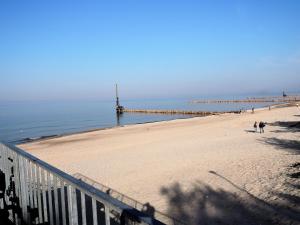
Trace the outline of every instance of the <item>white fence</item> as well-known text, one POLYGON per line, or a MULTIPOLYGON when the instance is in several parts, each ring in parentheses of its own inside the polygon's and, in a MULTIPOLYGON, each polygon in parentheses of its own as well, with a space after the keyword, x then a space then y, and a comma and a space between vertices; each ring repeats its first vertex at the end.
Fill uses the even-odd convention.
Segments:
POLYGON ((132 225, 142 224, 157 225, 165 224, 144 213, 117 200, 105 193, 84 182, 73 177, 67 174, 22 150, 14 146, 0 143, 0 169, 5 176, 1 176, 0 185, 0 207, 2 210, 7 209, 9 213, 9 219, 16 225, 46 224, 53 225, 116 225, 118 224, 123 225, 127 224, 132 225))
POLYGON ((168 215, 161 212, 157 210, 152 206, 148 203, 142 203, 122 193, 98 182, 80 173, 75 173, 77 174, 73 174, 74 177, 83 181, 91 185, 97 189, 107 194, 129 206, 141 211, 150 216, 152 216, 156 219, 168 225, 188 225, 175 218, 173 218, 168 215))

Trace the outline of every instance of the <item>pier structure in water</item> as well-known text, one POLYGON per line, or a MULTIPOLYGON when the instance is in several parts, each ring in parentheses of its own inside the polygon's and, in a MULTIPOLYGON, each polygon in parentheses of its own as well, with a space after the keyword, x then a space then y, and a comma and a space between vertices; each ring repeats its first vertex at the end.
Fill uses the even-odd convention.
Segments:
POLYGON ((118 92, 118 88, 117 84, 115 85, 116 91, 116 113, 118 114, 122 114, 124 110, 124 107, 120 105, 119 100, 118 92))

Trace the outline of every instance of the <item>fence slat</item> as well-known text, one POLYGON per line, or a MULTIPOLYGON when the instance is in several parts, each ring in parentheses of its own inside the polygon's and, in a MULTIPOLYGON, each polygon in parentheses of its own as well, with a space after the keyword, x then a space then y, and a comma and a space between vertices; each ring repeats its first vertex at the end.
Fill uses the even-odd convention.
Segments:
POLYGON ((105 206, 105 225, 110 225, 110 210, 108 206, 105 206))
POLYGON ((55 175, 53 179, 54 183, 54 199, 55 213, 55 217, 56 225, 59 225, 59 212, 58 197, 58 189, 57 191, 58 186, 57 183, 58 181, 56 176, 55 175))
POLYGON ((62 219, 63 225, 66 225, 66 213, 65 198, 65 185, 63 181, 61 181, 61 197, 62 201, 61 199, 62 214, 62 219))
POLYGON ((39 223, 43 223, 42 207, 44 206, 42 206, 41 195, 41 189, 40 172, 40 167, 38 166, 36 166, 36 170, 37 186, 37 192, 38 208, 38 213, 39 223))
POLYGON ((86 225, 87 224, 86 221, 86 207, 85 198, 85 194, 82 192, 80 192, 81 196, 81 201, 82 217, 82 225, 86 225))
POLYGON ((38 197, 38 193, 37 188, 38 190, 37 176, 37 172, 36 168, 37 166, 38 165, 34 164, 32 166, 32 173, 33 185, 34 201, 33 200, 34 204, 34 209, 37 210, 38 215, 37 216, 35 219, 36 223, 39 223, 39 218, 38 197))
POLYGON ((33 199, 33 186, 32 171, 32 162, 28 161, 28 171, 29 187, 29 204, 31 209, 34 208, 33 199))
POLYGON ((25 182, 25 186, 24 190, 25 189, 26 205, 26 220, 28 224, 30 220, 30 214, 29 214, 27 209, 30 204, 29 193, 30 195, 29 190, 30 182, 28 176, 28 172, 29 168, 28 165, 29 161, 28 160, 24 158, 24 163, 23 167, 24 173, 25 182))
MULTIPOLYGON (((0 145, 0 170, 5 171, 3 170, 4 164, 4 158, 3 151, 3 147, 4 146, 0 145)), ((2 201, 0 203, 0 208, 3 209, 4 209, 4 199, 2 199, 2 201)))
POLYGON ((69 225, 72 225, 73 224, 72 217, 72 203, 71 192, 71 188, 68 184, 67 188, 68 192, 67 194, 68 206, 68 212, 69 216, 68 214, 69 221, 69 225))
POLYGON ((50 174, 51 173, 47 172, 47 176, 48 192, 48 201, 49 211, 49 215, 50 225, 54 225, 53 218, 53 211, 52 196, 52 184, 50 174))
MULTIPOLYGON (((0 146, 0 170, 4 171, 3 170, 4 163, 3 156, 3 149, 2 151, 3 146, 1 144, 0 146)), ((0 203, 0 209, 3 209, 4 207, 4 199, 2 199, 2 201, 0 203)))
MULTIPOLYGON (((16 157, 13 159, 17 161, 16 164, 19 164, 20 168, 22 168, 20 171, 17 165, 16 167, 16 171, 19 170, 19 172, 16 172, 15 183, 16 186, 19 186, 21 193, 19 196, 19 200, 20 205, 22 208, 22 216, 24 219, 25 220, 27 216, 27 212, 26 205, 27 207, 26 200, 26 183, 24 171, 24 161, 23 157, 16 157)), ((18 217, 16 220, 18 221, 18 217)))
POLYGON ((78 214, 77 199, 76 190, 75 188, 71 186, 72 196, 71 194, 72 200, 72 215, 73 225, 78 225, 78 214))
POLYGON ((68 199, 67 197, 68 201, 68 210, 69 218, 68 216, 69 220, 69 225, 73 225, 74 224, 73 221, 73 215, 72 208, 73 210, 72 203, 72 188, 69 184, 67 187, 68 193, 67 195, 68 199))
POLYGON ((19 204, 22 206, 22 204, 26 204, 25 200, 22 195, 20 186, 21 182, 21 174, 23 176, 22 179, 23 179, 22 181, 25 182, 24 172, 24 168, 23 157, 20 156, 20 157, 15 153, 13 154, 14 170, 14 174, 15 188, 16 194, 19 198, 18 203, 19 204), (19 165, 21 160, 22 160, 22 163, 21 168, 19 165), (20 171, 20 167, 21 169, 23 171, 20 171))
POLYGON ((26 220, 29 224, 30 220, 30 213, 28 213, 28 208, 30 205, 30 194, 29 190, 30 182, 28 175, 30 169, 29 166, 29 162, 26 158, 24 161, 24 168, 25 182, 26 204, 26 220))
POLYGON ((48 218, 47 205, 47 196, 46 198, 47 187, 45 179, 45 171, 42 167, 41 170, 41 174, 42 192, 43 204, 44 220, 46 222, 48 222, 48 218))
POLYGON ((93 197, 92 200, 92 204, 93 218, 93 225, 98 225, 97 214, 97 208, 96 201, 93 197))
MULTIPOLYGON (((11 156, 13 161, 12 162, 13 168, 13 172, 12 170, 14 176, 12 178, 13 182, 15 183, 14 188, 13 195, 15 195, 17 197, 16 202, 13 203, 16 204, 20 206, 21 207, 23 206, 24 202, 23 196, 19 194, 20 188, 20 178, 18 169, 18 165, 19 159, 18 161, 18 156, 13 152, 11 156)), ((14 220, 15 224, 19 225, 21 221, 20 222, 21 218, 24 218, 26 212, 22 209, 22 215, 17 215, 19 214, 15 212, 14 216, 14 220)))
MULTIPOLYGON (((9 185, 9 181, 10 167, 8 159, 9 155, 8 157, 8 148, 5 147, 4 150, 4 163, 5 161, 4 165, 5 163, 4 169, 4 173, 7 175, 5 176, 6 182, 6 186, 5 189, 6 187, 6 191, 9 185)), ((6 203, 9 203, 10 201, 7 195, 5 195, 5 199, 6 203)), ((11 211, 9 211, 9 216, 11 219, 11 211)))

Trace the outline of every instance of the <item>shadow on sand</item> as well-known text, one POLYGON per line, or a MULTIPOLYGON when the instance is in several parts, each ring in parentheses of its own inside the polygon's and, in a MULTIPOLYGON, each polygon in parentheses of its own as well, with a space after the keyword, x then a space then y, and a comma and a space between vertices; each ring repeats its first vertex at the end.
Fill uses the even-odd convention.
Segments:
POLYGON ((300 204, 300 200, 299 197, 282 193, 273 193, 277 196, 286 200, 285 204, 271 204, 253 195, 244 189, 233 183, 232 181, 213 171, 208 172, 227 182, 237 189, 237 192, 229 192, 219 188, 215 189, 209 185, 199 181, 193 185, 193 187, 186 192, 179 183, 175 183, 169 187, 163 187, 161 190, 161 194, 167 198, 169 207, 167 213, 174 217, 179 218, 187 224, 194 225, 212 225, 227 224, 254 225, 258 224, 262 225, 279 224, 300 224, 300 210, 287 206, 291 203, 296 204, 300 204))
POLYGON ((258 133, 254 130, 245 130, 245 132, 250 133, 258 133))
POLYGON ((265 138, 261 140, 261 141, 267 144, 273 145, 278 148, 294 154, 300 154, 300 141, 296 140, 283 139, 277 138, 265 138))
MULTIPOLYGON (((300 154, 300 141, 298 140, 283 139, 281 138, 273 137, 271 138, 266 138, 259 140, 262 142, 266 144, 272 145, 279 149, 284 150, 290 153, 299 154, 300 154)), ((277 130, 272 131, 270 132, 279 133, 287 133, 285 132, 293 133, 300 132, 300 121, 278 121, 273 123, 267 124, 278 128, 277 130)))
POLYGON ((300 131, 300 121, 278 121, 274 123, 269 123, 268 125, 277 127, 280 128, 271 132, 277 133, 292 132, 292 133, 300 131))

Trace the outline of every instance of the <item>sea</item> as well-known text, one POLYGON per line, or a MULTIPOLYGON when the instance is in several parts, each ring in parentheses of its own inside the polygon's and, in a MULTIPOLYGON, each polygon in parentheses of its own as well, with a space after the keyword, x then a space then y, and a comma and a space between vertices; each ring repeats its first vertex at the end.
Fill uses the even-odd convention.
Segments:
MULTIPOLYGON (((188 118, 193 116, 189 115, 148 114, 138 113, 124 113, 118 117, 115 111, 115 101, 108 101, 84 100, 73 101, 26 101, 0 102, 0 141, 16 144, 43 138, 51 137, 98 129, 110 128, 118 126, 122 126, 132 124, 147 123, 152 122, 188 118)), ((127 108, 134 109, 152 109, 210 111, 221 111, 244 110, 253 108, 265 107, 270 105, 270 103, 216 104, 209 104, 191 103, 190 99, 169 99, 151 100, 132 100, 122 101, 122 105, 127 108)))

